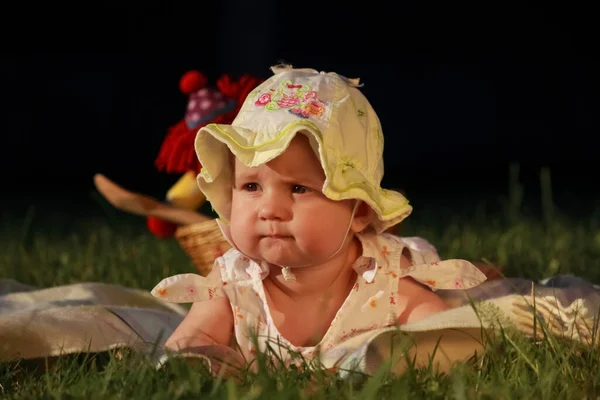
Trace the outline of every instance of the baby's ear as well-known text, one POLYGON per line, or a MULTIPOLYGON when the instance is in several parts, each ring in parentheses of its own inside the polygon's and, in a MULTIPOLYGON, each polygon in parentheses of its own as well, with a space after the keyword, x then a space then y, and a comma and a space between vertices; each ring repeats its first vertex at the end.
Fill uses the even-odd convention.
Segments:
POLYGON ((374 217, 374 212, 368 204, 363 201, 359 201, 353 220, 352 225, 352 229, 355 233, 363 231, 372 221, 374 217))

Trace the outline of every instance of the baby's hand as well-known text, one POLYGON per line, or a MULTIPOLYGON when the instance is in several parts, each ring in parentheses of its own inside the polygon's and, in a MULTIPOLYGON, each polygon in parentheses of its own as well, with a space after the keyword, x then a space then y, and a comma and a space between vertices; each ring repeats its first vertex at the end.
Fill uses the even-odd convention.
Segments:
POLYGON ((217 345, 209 345, 193 347, 180 350, 178 353, 166 354, 159 360, 159 368, 164 368, 170 359, 183 359, 188 363, 192 365, 197 365, 204 364, 210 371, 213 376, 222 376, 226 378, 230 378, 239 379, 240 372, 244 371, 246 367, 246 362, 241 354, 227 346, 215 344, 217 345))

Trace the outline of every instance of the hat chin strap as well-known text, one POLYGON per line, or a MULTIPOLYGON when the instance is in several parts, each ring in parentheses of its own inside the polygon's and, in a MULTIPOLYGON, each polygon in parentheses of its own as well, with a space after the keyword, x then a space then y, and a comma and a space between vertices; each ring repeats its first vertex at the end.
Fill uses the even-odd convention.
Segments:
MULTIPOLYGON (((351 215, 346 232, 337 250, 326 259, 325 261, 329 260, 335 256, 341 251, 343 247, 347 237, 350 231, 354 217, 359 205, 361 200, 356 200, 355 204, 352 211, 351 215)), ((282 269, 282 273, 285 281, 295 281, 296 279, 295 275, 291 272, 291 268, 288 266, 280 266, 282 269)), ((304 265, 298 267, 306 267, 312 265, 309 263, 304 265)))

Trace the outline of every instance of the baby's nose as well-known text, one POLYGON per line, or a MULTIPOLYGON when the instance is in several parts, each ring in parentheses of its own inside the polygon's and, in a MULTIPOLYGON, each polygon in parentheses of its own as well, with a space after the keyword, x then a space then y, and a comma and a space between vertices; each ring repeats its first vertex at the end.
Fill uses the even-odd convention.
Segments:
POLYGON ((285 199, 279 197, 275 195, 266 195, 268 196, 263 196, 263 200, 260 206, 259 213, 259 218, 262 220, 280 220, 282 221, 289 220, 291 216, 291 211, 285 199))

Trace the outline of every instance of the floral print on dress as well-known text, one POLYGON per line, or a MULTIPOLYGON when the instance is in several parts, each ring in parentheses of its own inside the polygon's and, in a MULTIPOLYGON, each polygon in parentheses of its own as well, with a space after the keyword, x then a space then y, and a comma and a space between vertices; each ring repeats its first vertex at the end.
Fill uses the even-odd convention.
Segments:
POLYGON ((385 245, 381 247, 381 254, 386 261, 388 261, 388 255, 392 254, 391 253, 388 248, 389 247, 385 245))
POLYGON ((163 279, 156 287, 152 289, 151 294, 165 301, 177 303, 190 303, 208 300, 215 298, 224 296, 222 289, 223 284, 219 276, 215 274, 209 277, 205 277, 200 275, 191 274, 182 274, 176 275, 163 279))
POLYGON ((209 300, 211 300, 217 297, 218 293, 218 288, 209 288, 207 289, 208 293, 209 300))
POLYGON ((239 306, 235 306, 234 315, 234 325, 238 325, 240 320, 243 319, 244 319, 244 315, 243 315, 239 306))
POLYGON ((417 265, 401 270, 402 276, 409 276, 418 282, 428 286, 433 289, 444 289, 449 290, 468 289, 478 285, 487 279, 481 271, 468 261, 456 259, 452 259, 430 263, 417 265))
POLYGON ((384 292, 381 290, 374 295, 368 298, 366 302, 362 305, 361 310, 362 312, 366 312, 371 310, 375 308, 379 305, 379 299, 383 296, 384 292))
POLYGON ((284 80, 278 89, 270 89, 266 92, 259 94, 257 99, 255 105, 270 111, 285 110, 292 114, 305 119, 312 117, 321 117, 325 109, 325 104, 319 99, 316 91, 312 90, 310 85, 306 84, 294 84, 289 80, 284 80))
POLYGON ((387 271, 386 273, 385 271, 385 275, 389 275, 390 276, 394 279, 398 278, 398 276, 395 272, 391 271, 387 271))
POLYGON ((195 286, 191 284, 192 285, 188 285, 187 290, 188 294, 192 295, 192 296, 196 294, 197 292, 196 288, 195 286))

